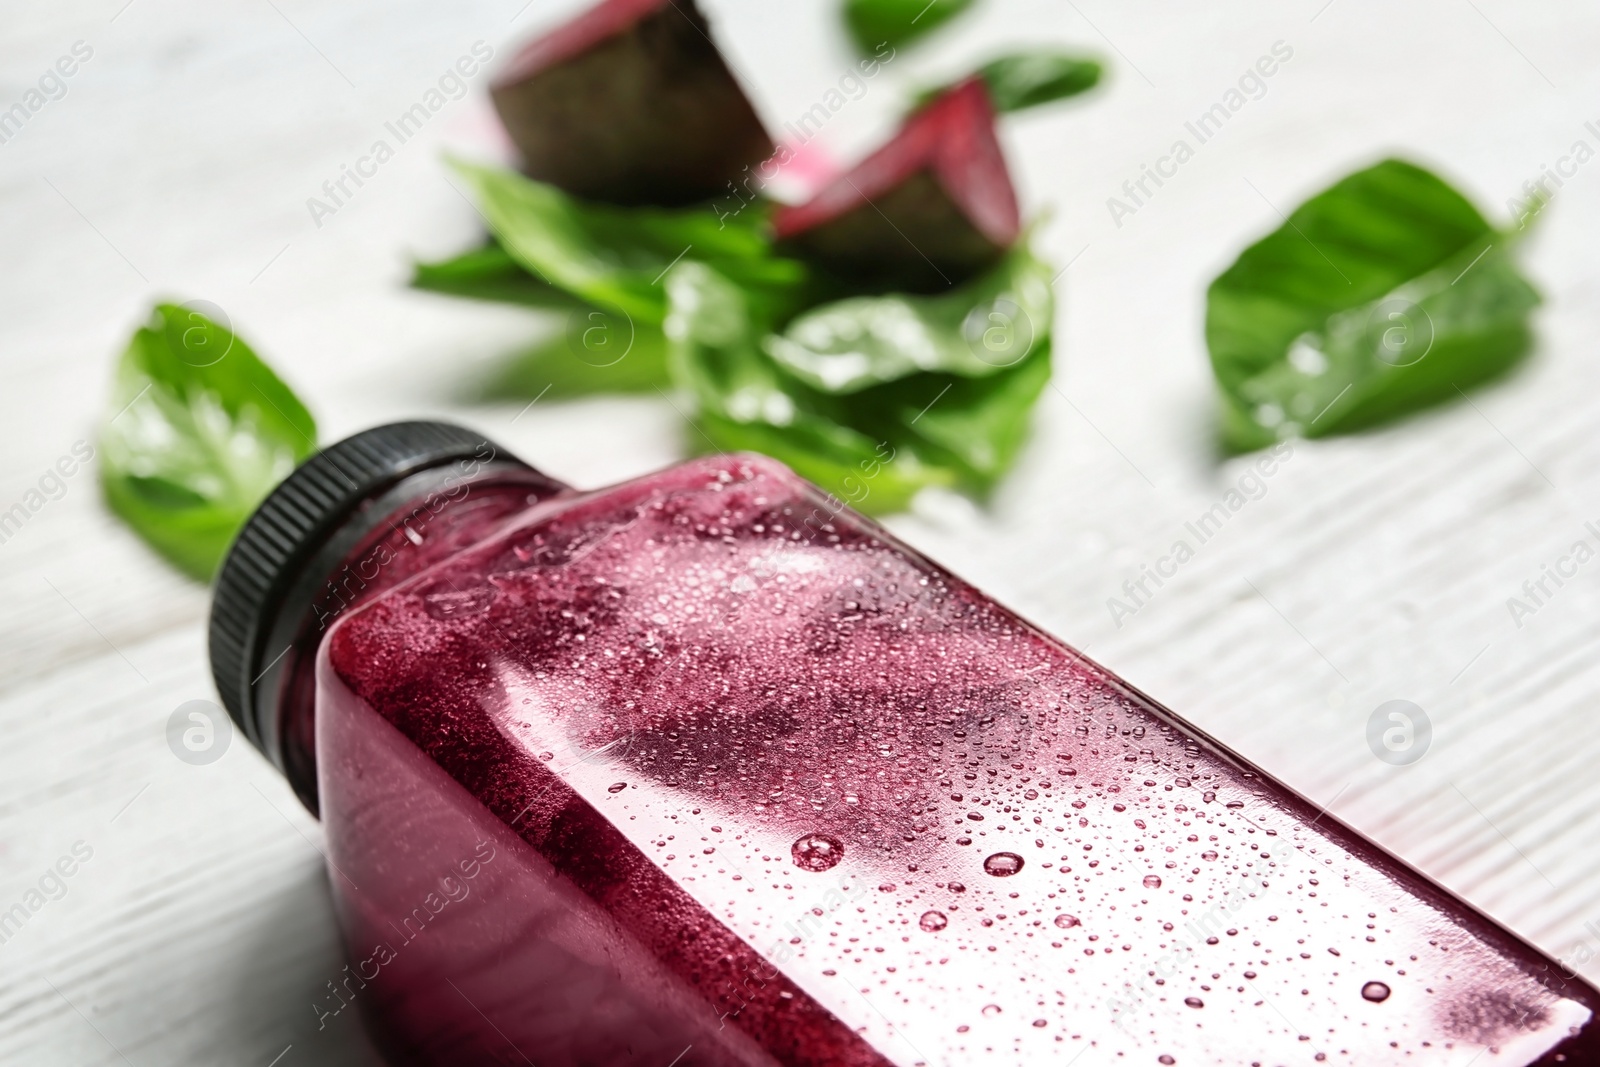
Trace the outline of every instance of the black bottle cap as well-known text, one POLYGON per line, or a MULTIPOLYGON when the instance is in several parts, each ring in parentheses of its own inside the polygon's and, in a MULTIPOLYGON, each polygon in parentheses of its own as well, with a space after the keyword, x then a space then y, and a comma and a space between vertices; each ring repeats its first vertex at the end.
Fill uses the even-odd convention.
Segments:
POLYGON ((240 530, 217 574, 209 622, 209 653, 214 681, 228 714, 253 744, 282 769, 282 754, 275 751, 274 696, 261 681, 275 665, 267 662, 268 640, 294 588, 305 584, 302 571, 336 531, 347 526, 365 502, 415 474, 471 459, 529 469, 476 432, 450 424, 420 421, 388 424, 356 434, 326 448, 306 460, 269 494, 240 530))

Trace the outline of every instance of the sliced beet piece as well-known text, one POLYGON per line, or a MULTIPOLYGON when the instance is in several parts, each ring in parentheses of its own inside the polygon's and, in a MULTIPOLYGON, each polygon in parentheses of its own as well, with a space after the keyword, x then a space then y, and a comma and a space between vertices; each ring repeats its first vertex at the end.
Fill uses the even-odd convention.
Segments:
POLYGON ((802 205, 780 209, 773 220, 777 237, 793 250, 844 277, 866 284, 933 292, 965 280, 991 264, 1020 236, 1020 216, 1015 193, 995 131, 995 113, 983 82, 974 77, 954 87, 909 118, 892 140, 802 205))
POLYGON ((726 193, 727 183, 772 155, 775 146, 710 38, 707 23, 692 0, 607 0, 524 48, 490 89, 506 131, 522 153, 525 173, 584 198, 621 204, 674 206, 726 193))

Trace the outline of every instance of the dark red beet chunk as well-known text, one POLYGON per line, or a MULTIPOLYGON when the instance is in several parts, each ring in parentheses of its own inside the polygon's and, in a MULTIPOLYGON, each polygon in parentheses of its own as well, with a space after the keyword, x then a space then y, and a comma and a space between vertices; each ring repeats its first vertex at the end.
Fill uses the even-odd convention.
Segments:
POLYGON ((774 145, 711 39, 707 24, 692 0, 606 0, 586 13, 526 47, 492 87, 492 97, 508 133, 521 152, 525 173, 584 198, 622 204, 678 205, 705 199, 725 191, 728 182, 773 154, 774 145))
POLYGON ((801 254, 846 278, 886 287, 933 292, 965 280, 993 263, 1019 237, 1020 219, 1015 193, 995 131, 995 112, 981 80, 965 81, 910 118, 895 138, 805 204, 780 210, 774 219, 777 236, 801 254))

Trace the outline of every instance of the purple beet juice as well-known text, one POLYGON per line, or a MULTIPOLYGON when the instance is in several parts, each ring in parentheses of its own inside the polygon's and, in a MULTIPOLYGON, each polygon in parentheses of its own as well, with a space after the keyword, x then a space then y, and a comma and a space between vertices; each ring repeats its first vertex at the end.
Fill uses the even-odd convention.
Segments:
MULTIPOLYGON (((428 556, 428 530, 404 540, 384 509, 415 512, 393 489, 346 540, 350 556, 410 544, 428 563, 299 627, 288 666, 258 706, 288 741, 315 736, 315 797, 327 830, 331 879, 351 964, 318 1013, 358 1005, 395 1064, 1292 1064, 1599 1064, 1594 989, 1115 677, 762 456, 705 458, 596 493, 569 491, 499 458, 474 471, 435 520, 451 551, 428 556)), ((268 752, 291 769, 313 760, 268 752)), ((297 613, 290 596, 267 615, 297 613)))

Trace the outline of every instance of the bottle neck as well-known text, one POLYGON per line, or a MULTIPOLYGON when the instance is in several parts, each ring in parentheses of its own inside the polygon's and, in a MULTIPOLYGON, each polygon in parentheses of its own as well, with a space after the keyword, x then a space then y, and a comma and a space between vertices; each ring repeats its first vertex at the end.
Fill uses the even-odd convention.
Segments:
POLYGON ((258 734, 251 739, 280 768, 308 810, 318 812, 315 748, 315 661, 322 639, 336 622, 376 596, 474 543, 531 506, 571 491, 568 487, 518 463, 490 461, 468 476, 452 465, 420 470, 365 501, 328 535, 291 582, 264 632, 261 672, 250 687, 256 704, 250 717, 258 734))

